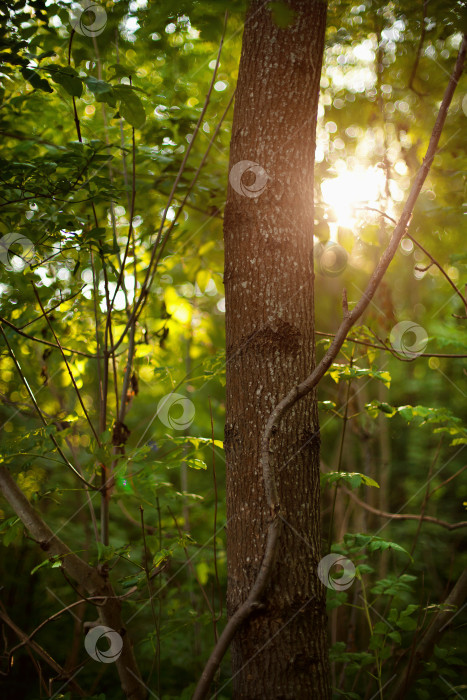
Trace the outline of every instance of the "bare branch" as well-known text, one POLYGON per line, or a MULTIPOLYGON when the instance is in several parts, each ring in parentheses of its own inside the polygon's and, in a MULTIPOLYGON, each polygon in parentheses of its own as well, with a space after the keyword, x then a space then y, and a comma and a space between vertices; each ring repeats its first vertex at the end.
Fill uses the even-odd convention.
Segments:
POLYGON ((407 237, 416 245, 417 245, 430 260, 432 265, 433 264, 437 267, 453 289, 455 293, 459 296, 465 308, 467 315, 467 299, 465 298, 457 287, 438 261, 415 239, 411 234, 407 233, 407 237))
MULTIPOLYGON (((4 609, 0 609, 0 617, 15 633, 21 641, 21 645, 27 645, 31 650, 45 661, 59 676, 54 680, 62 679, 66 679, 74 690, 81 697, 87 697, 87 694, 73 678, 73 674, 62 667, 37 643, 31 640, 26 633, 21 630, 8 615, 4 609)), ((8 652, 8 662, 10 665, 13 652, 20 647, 17 646, 8 652)))
MULTIPOLYGON (((350 337, 346 337, 346 341, 355 343, 364 346, 373 348, 384 351, 391 352, 398 360, 402 359, 398 355, 382 341, 380 345, 378 345, 365 341, 350 337)), ((467 357, 467 354, 430 353, 417 353, 417 357, 433 357, 455 359, 462 359, 467 357)), ((315 335, 317 335, 330 338, 335 337, 335 334, 315 331, 315 335)))
POLYGON ((359 499, 356 495, 346 488, 341 486, 342 491, 347 495, 351 497, 353 501, 366 510, 378 516, 394 520, 415 520, 435 524, 451 531, 462 528, 467 527, 467 521, 462 521, 455 523, 450 523, 431 516, 412 514, 393 513, 382 511, 370 505, 359 499))
POLYGON ((99 609, 99 613, 102 624, 111 628, 120 634, 123 642, 122 652, 116 663, 122 688, 128 700, 145 700, 146 694, 140 680, 140 675, 129 636, 123 624, 120 611, 121 603, 116 597, 109 581, 72 551, 68 547, 60 538, 56 536, 31 505, 12 477, 8 469, 0 464, 0 489, 3 495, 21 521, 42 549, 49 557, 53 556, 60 559, 63 571, 76 581, 92 597, 102 597, 107 599, 99 609))
MULTIPOLYGON (((1 324, 0 325, 0 331, 2 334, 12 359, 23 383, 31 399, 35 409, 42 423, 46 427, 48 425, 33 393, 31 388, 11 347, 1 324)), ((53 434, 50 434, 50 438, 66 465, 80 480, 87 487, 93 490, 97 490, 96 487, 86 480, 67 458, 64 453, 53 434)))
POLYGON ((398 674, 398 679, 393 689, 392 700, 401 700, 405 697, 411 686, 417 677, 419 671, 420 665, 431 657, 435 644, 439 644, 443 631, 447 631, 447 627, 456 615, 459 608, 463 604, 467 597, 467 569, 464 569, 453 589, 444 602, 444 605, 454 609, 443 610, 438 613, 432 623, 423 636, 415 651, 413 660, 406 668, 404 673, 398 674))
POLYGON ((409 80, 408 87, 410 89, 419 96, 425 96, 415 89, 413 85, 416 75, 419 64, 425 38, 426 30, 426 21, 428 0, 423 0, 423 11, 422 16, 420 36, 419 43, 416 56, 409 80))
POLYGON ((88 423, 96 439, 98 445, 101 447, 100 439, 93 425, 84 403, 70 367, 63 350, 48 315, 45 311, 36 287, 32 281, 33 290, 41 310, 53 335, 57 345, 60 350, 73 386, 88 423))
MULTIPOLYGON (((58 345, 44 339, 29 335, 16 326, 5 318, 0 317, 0 323, 1 323, 7 326, 23 337, 24 337, 35 342, 43 344, 56 349, 60 349, 58 345)), ((72 353, 92 359, 96 359, 96 355, 72 349, 65 347, 62 348, 63 351, 72 353)))

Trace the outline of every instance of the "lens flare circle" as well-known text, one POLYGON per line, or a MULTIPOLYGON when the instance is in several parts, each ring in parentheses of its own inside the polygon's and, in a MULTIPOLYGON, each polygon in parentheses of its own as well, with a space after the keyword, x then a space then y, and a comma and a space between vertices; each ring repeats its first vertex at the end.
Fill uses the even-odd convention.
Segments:
POLYGON ((172 393, 165 396, 159 401, 157 409, 157 415, 162 423, 168 427, 177 430, 185 430, 193 423, 195 415, 195 407, 192 401, 183 395, 176 393, 172 393), (171 412, 174 407, 178 407, 182 409, 182 413, 179 417, 174 417, 171 412))
POLYGON ((104 30, 107 20, 107 14, 104 8, 91 0, 83 0, 71 8, 70 15, 70 23, 75 32, 83 36, 90 37, 94 37, 100 35, 104 30), (83 21, 86 16, 89 20, 93 15, 93 20, 90 24, 83 21))
POLYGON ((238 194, 250 198, 257 198, 263 193, 266 188, 268 180, 271 179, 262 166, 255 162, 248 160, 243 160, 236 163, 231 169, 229 175, 229 181, 232 187, 238 194), (255 177, 255 181, 247 186, 243 180, 243 176, 248 173, 252 173, 255 177))
POLYGON ((123 646, 123 640, 120 634, 111 628, 99 625, 91 628, 85 638, 84 643, 85 648, 90 657, 99 662, 108 664, 117 661, 121 654, 123 646), (97 648, 97 644, 101 639, 107 639, 110 643, 109 649, 103 651, 97 648))
POLYGON ((428 343, 428 335, 425 329, 413 321, 403 321, 394 326, 390 334, 389 340, 394 350, 400 355, 409 359, 414 359, 423 353, 428 343), (412 334, 415 337, 410 344, 412 334))
POLYGON ((9 271, 19 271, 28 265, 35 255, 35 249, 33 244, 29 239, 22 235, 14 232, 11 232, 0 238, 0 263, 9 271), (19 256, 24 264, 21 268, 12 264, 13 258, 19 256), (11 247, 15 244, 19 245, 22 249, 22 253, 18 254, 10 252, 11 247))
POLYGON ((339 554, 331 553, 322 558, 319 563, 317 571, 319 579, 327 588, 338 591, 342 591, 348 589, 352 584, 355 578, 355 566, 349 559, 339 554), (331 576, 331 569, 336 566, 340 566, 344 569, 341 576, 337 578, 331 576))

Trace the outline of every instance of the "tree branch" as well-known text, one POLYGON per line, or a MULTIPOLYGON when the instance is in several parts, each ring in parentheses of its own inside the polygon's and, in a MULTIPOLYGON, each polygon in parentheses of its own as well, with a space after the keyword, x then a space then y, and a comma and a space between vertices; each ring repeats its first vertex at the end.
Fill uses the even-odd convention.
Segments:
MULTIPOLYGON (((394 353, 387 345, 380 341, 381 345, 379 345, 347 336, 346 341, 384 351, 389 352, 397 359, 401 360, 400 356, 394 353)), ((467 357, 467 354, 434 353, 417 353, 417 357, 433 357, 455 359, 463 359, 467 357)), ((315 335, 317 335, 330 338, 335 336, 335 334, 315 331, 315 335)))
POLYGON ((58 557, 61 561, 61 565, 64 571, 87 591, 90 597, 102 597, 107 599, 98 610, 102 624, 111 628, 120 634, 123 644, 121 655, 115 663, 117 668, 123 690, 128 700, 143 700, 146 696, 130 640, 122 621, 120 610, 122 605, 116 598, 110 582, 103 577, 95 568, 91 566, 70 550, 62 540, 56 536, 31 505, 12 477, 8 469, 0 464, 0 489, 3 495, 21 521, 48 557, 58 557))
MULTIPOLYGON (((0 331, 4 339, 12 359, 23 383, 32 401, 34 407, 44 427, 47 427, 48 425, 32 391, 11 347, 1 324, 0 325, 0 331)), ((96 487, 86 480, 83 476, 71 463, 67 458, 64 453, 53 434, 51 432, 50 438, 65 464, 80 480, 86 487, 96 491, 96 487)))
POLYGON ((382 511, 368 504, 361 500, 349 490, 344 487, 341 487, 342 491, 360 506, 366 510, 378 516, 396 520, 413 520, 422 521, 438 525, 449 530, 455 530, 460 528, 467 527, 467 521, 462 521, 455 523, 450 523, 431 516, 412 514, 389 513, 389 512, 382 511))
POLYGON ((443 603, 447 606, 455 606, 456 610, 443 610, 438 613, 432 623, 423 636, 416 649, 413 660, 407 666, 404 674, 398 674, 398 679, 392 694, 392 700, 402 700, 406 695, 417 676, 421 664, 429 659, 432 655, 435 644, 438 644, 444 631, 455 616, 467 597, 467 569, 465 569, 460 576, 457 582, 449 595, 443 603))
MULTIPOLYGON (((45 661, 59 676, 53 680, 63 679, 67 679, 70 685, 80 697, 85 697, 88 695, 73 678, 73 674, 63 668, 36 642, 31 640, 26 633, 21 630, 8 615, 5 610, 0 609, 0 619, 10 627, 21 641, 21 645, 27 645, 31 650, 45 661)), ((7 652, 8 658, 8 667, 10 667, 11 656, 14 650, 7 652)))
POLYGON ((420 38, 416 56, 409 80, 408 87, 410 89, 419 96, 424 96, 424 94, 416 90, 413 85, 416 75, 422 51, 425 38, 426 30, 426 21, 428 0, 423 0, 423 11, 421 25, 420 38))

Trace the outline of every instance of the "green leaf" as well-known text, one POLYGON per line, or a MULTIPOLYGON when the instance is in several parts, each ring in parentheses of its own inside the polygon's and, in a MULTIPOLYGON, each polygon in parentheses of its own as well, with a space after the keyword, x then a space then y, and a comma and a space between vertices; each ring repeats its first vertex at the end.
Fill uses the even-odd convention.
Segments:
POLYGON ((171 550, 167 549, 161 549, 159 552, 154 555, 153 560, 153 566, 156 567, 161 566, 159 565, 173 556, 173 552, 171 550))
POLYGON ((21 521, 20 520, 19 518, 15 516, 12 517, 7 519, 3 521, 0 525, 0 534, 1 534, 7 531, 21 521))
POLYGON ((321 486, 330 485, 343 481, 351 488, 357 488, 362 484, 372 487, 379 487, 378 483, 374 480, 366 475, 354 472, 329 472, 321 475, 321 486))
POLYGON ((377 621, 373 627, 373 633, 378 634, 386 634, 386 633, 388 629, 388 625, 383 621, 377 621))
POLYGON ((107 102, 111 107, 115 107, 116 103, 116 100, 113 87, 107 82, 97 79, 92 76, 83 77, 83 81, 91 92, 94 94, 98 102, 107 102))
POLYGON ((45 69, 48 69, 54 82, 60 85, 72 96, 80 98, 83 90, 83 82, 75 70, 71 67, 57 67, 53 65, 45 66, 45 69))
POLYGON ((402 616, 396 623, 398 627, 404 631, 412 631, 416 629, 417 627, 417 621, 409 617, 402 618, 402 616))
POLYGON ((372 368, 361 368, 354 364, 353 366, 333 363, 331 367, 327 372, 336 383, 342 380, 350 381, 365 377, 378 379, 383 382, 386 386, 390 387, 391 377, 389 371, 383 371, 375 370, 372 368))
POLYGON ((98 558, 98 563, 102 563, 110 561, 113 557, 115 553, 114 547, 109 545, 105 545, 101 542, 97 542, 98 558))
POLYGON ((410 422, 410 421, 413 417, 413 410, 411 406, 403 406, 398 408, 399 413, 406 421, 410 422))
POLYGON ((387 414, 392 415, 394 414, 394 408, 388 404, 386 403, 379 403, 379 407, 381 411, 387 414))
POLYGON ((382 636, 380 635, 373 635, 370 640, 368 646, 368 648, 372 650, 377 650, 375 651, 382 649, 382 648, 384 644, 384 640, 382 636))
POLYGON ((348 596, 346 592, 342 591, 335 591, 329 588, 326 603, 326 607, 328 611, 332 610, 339 607, 347 602, 348 596))
POLYGON ((16 518, 16 522, 11 525, 5 532, 3 536, 3 542, 4 546, 8 546, 16 540, 17 536, 19 536, 22 531, 22 523, 16 518))
POLYGON ((120 114, 131 125, 136 128, 140 128, 145 123, 146 117, 143 105, 138 95, 130 87, 121 85, 115 87, 115 92, 120 102, 119 108, 120 114))
POLYGON ((24 78, 36 89, 40 90, 44 92, 52 93, 53 89, 52 88, 46 79, 42 78, 31 68, 26 67, 21 70, 21 72, 24 78))
POLYGON ((388 633, 388 637, 398 644, 401 644, 401 637, 400 633, 396 630, 392 631, 393 632, 388 633))
POLYGON ((367 476, 367 475, 362 474, 362 480, 363 482, 366 486, 380 488, 379 484, 373 479, 372 478, 367 476))
POLYGON ((207 464, 203 461, 199 459, 193 458, 192 459, 188 459, 187 458, 186 463, 190 468, 197 469, 197 470, 202 469, 206 470, 207 468, 207 464))
POLYGON ((413 604, 409 604, 406 609, 401 612, 401 617, 410 615, 414 612, 419 609, 419 605, 413 604))
POLYGON ((53 556, 40 563, 40 564, 33 568, 31 575, 38 571, 39 569, 44 568, 60 568, 62 564, 61 558, 53 556))

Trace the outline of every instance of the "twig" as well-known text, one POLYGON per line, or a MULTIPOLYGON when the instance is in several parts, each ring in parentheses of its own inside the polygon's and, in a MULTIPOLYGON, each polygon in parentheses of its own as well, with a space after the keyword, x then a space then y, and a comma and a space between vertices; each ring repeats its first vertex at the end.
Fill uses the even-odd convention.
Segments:
POLYGON ((419 96, 424 96, 424 93, 421 93, 413 87, 413 83, 416 76, 417 71, 425 38, 426 30, 426 21, 428 0, 423 0, 423 10, 421 26, 420 38, 416 56, 409 80, 408 87, 410 89, 419 96))
POLYGON ((31 282, 33 289, 35 295, 42 312, 53 335, 57 345, 60 350, 73 386, 76 392, 77 396, 86 418, 96 439, 98 446, 101 447, 101 443, 98 435, 93 425, 84 403, 70 367, 66 357, 48 315, 45 311, 35 285, 34 282, 31 282))
MULTIPOLYGON (((23 383, 31 399, 35 409, 44 427, 47 427, 48 425, 33 393, 11 347, 1 324, 0 325, 0 331, 2 334, 12 359, 23 383)), ((99 490, 85 479, 66 457, 57 441, 52 433, 49 436, 63 460, 67 467, 71 469, 76 476, 89 488, 93 490, 99 490)))
MULTIPOLYGON (((143 542, 144 568, 151 610, 156 631, 158 640, 160 633, 157 617, 154 605, 154 596, 151 589, 151 580, 149 567, 148 563, 149 559, 149 551, 146 542, 146 536, 144 518, 144 510, 142 505, 139 506, 141 522, 141 527, 143 542)), ((159 678, 158 683, 161 682, 159 678)))
POLYGON ((455 523, 450 523, 431 516, 412 514, 407 514, 393 513, 382 511, 370 505, 359 499, 356 495, 346 488, 341 486, 342 491, 360 506, 366 510, 378 516, 394 520, 411 520, 422 521, 440 526, 451 531, 465 527, 467 527, 467 521, 462 521, 455 523))
POLYGON ((217 528, 218 500, 218 495, 216 471, 215 458, 215 453, 214 430, 211 400, 209 400, 210 408, 211 429, 213 460, 213 470, 214 492, 215 506, 213 528, 213 552, 215 576, 219 600, 219 614, 218 619, 222 618, 222 610, 223 606, 222 595, 222 591, 219 579, 218 571, 217 552, 216 538, 217 528))
POLYGON ((466 469, 467 469, 467 465, 465 465, 453 475, 448 478, 438 486, 436 487, 430 492, 430 496, 438 490, 443 487, 458 476, 459 475, 466 469))
MULTIPOLYGON (((198 585, 205 600, 210 613, 214 621, 215 618, 215 613, 212 606, 208 596, 197 574, 194 566, 189 555, 187 548, 183 546, 184 553, 187 560, 187 563, 198 585)), ((180 539, 183 539, 183 534, 172 510, 167 505, 167 508, 174 522, 176 528, 178 532, 180 539)))
POLYGON ((87 591, 90 597, 99 596, 107 597, 107 601, 99 610, 99 614, 102 624, 111 628, 119 633, 123 643, 121 655, 115 662, 123 691, 128 700, 145 700, 145 693, 131 643, 121 617, 121 604, 115 596, 110 582, 102 577, 96 569, 88 564, 72 551, 68 547, 48 526, 31 505, 5 466, 0 465, 0 490, 7 501, 44 552, 50 557, 56 557, 60 559, 63 570, 87 591))
MULTIPOLYGON (((443 441, 443 437, 441 437, 434 457, 431 463, 427 476, 427 483, 424 496, 420 510, 420 517, 416 532, 413 540, 410 552, 410 556, 412 559, 425 517, 425 512, 430 496, 430 486, 432 473, 438 459, 443 441)), ((405 567, 408 568, 409 564, 408 562, 405 567)))
POLYGON ((150 288, 154 279, 156 269, 161 257, 168 239, 178 220, 197 181, 200 173, 207 159, 211 149, 215 141, 226 116, 233 102, 235 96, 235 92, 233 92, 225 109, 218 123, 211 139, 200 163, 194 175, 186 193, 177 210, 175 217, 171 222, 166 232, 155 261, 153 274, 149 283, 148 290, 150 288))
MULTIPOLYGON (((347 384, 346 396, 343 420, 337 465, 336 470, 338 473, 341 469, 343 455, 343 451, 347 425, 349 419, 348 412, 350 398, 350 394, 352 381, 348 381, 347 384)), ((332 535, 334 519, 338 490, 338 484, 336 484, 332 506, 329 526, 327 546, 329 552, 331 551, 332 541, 332 535)), ((353 365, 353 352, 354 348, 352 348, 352 354, 349 361, 349 368, 351 369, 353 365)))
MULTIPOLYGON (((439 262, 415 239, 413 235, 406 232, 406 236, 418 247, 423 251, 423 252, 440 271, 451 286, 456 294, 460 297, 467 313, 467 298, 462 295, 462 294, 453 281, 445 271, 439 262)), ((396 225, 396 220, 385 212, 373 207, 364 206, 366 207, 357 207, 361 209, 374 212, 389 220, 396 225)), ((427 266, 431 268, 431 265, 427 266)), ((417 269, 422 269, 418 267, 417 269)))
MULTIPOLYGON (((125 337, 134 318, 138 318, 146 301, 158 261, 157 254, 157 250, 163 234, 163 230, 165 223, 168 211, 174 199, 175 193, 184 171, 186 163, 190 154, 203 119, 210 101, 210 97, 214 86, 220 61, 220 57, 226 30, 227 16, 226 11, 223 34, 221 40, 212 79, 208 90, 202 110, 194 129, 193 134, 169 195, 153 247, 150 260, 138 300, 135 303, 132 314, 125 327, 120 337, 111 350, 117 349, 125 337)), ((208 153, 212 145, 214 139, 218 132, 218 128, 208 146, 207 153, 208 153)), ((200 169, 199 167, 189 191, 191 190, 200 169)), ((225 112, 218 125, 219 129, 226 113, 225 112)), ((169 231, 173 228, 173 221, 169 231)), ((233 97, 228 105, 230 106, 233 97)))
MULTIPOLYGON (((410 667, 407 667, 405 673, 400 673, 392 694, 392 700, 402 700, 413 683, 416 678, 421 664, 430 658, 435 644, 439 644, 443 632, 456 614, 456 610, 442 610, 438 613, 430 626, 421 639, 415 652, 413 662, 410 667)), ((457 609, 461 606, 467 596, 467 569, 464 569, 453 589, 444 602, 444 606, 453 606, 457 609)))
MULTIPOLYGON (((85 604, 87 600, 80 599, 63 608, 56 613, 50 616, 36 627, 33 631, 26 636, 21 643, 17 645, 10 650, 10 654, 13 654, 16 650, 20 648, 30 640, 44 627, 49 623, 53 621, 59 617, 66 612, 70 610, 74 607, 85 604)), ((106 600, 105 596, 95 596, 89 600, 106 600)))
MULTIPOLYGON (((366 341, 364 341, 347 336, 346 341, 373 348, 384 351, 391 352, 396 358, 400 360, 400 356, 394 354, 394 351, 381 341, 380 346, 366 341)), ((432 357, 456 359, 462 359, 467 357, 467 354, 458 354, 436 353, 417 353, 417 357, 432 357)), ((335 337, 335 334, 315 331, 315 335, 326 337, 335 337)))
POLYGON ((445 271, 440 263, 414 238, 411 234, 407 233, 407 237, 416 245, 417 245, 430 260, 440 271, 451 286, 456 294, 460 297, 467 313, 467 300, 460 291, 457 287, 453 281, 445 271))
POLYGON ((7 614, 2 605, 0 611, 0 617, 15 633, 21 640, 21 643, 8 652, 8 665, 10 665, 11 657, 14 651, 24 645, 27 645, 33 652, 46 661, 49 666, 57 673, 59 678, 67 679, 74 690, 81 697, 87 697, 87 694, 73 678, 73 674, 63 668, 38 644, 30 639, 30 637, 19 628, 7 614))
MULTIPOLYGON (((21 336, 33 341, 43 344, 56 349, 60 349, 58 345, 44 339, 29 335, 16 326, 5 318, 0 317, 0 322, 13 330, 21 336)), ((71 349, 67 347, 61 346, 63 351, 72 353, 92 359, 96 359, 96 355, 93 355, 82 351, 71 349)))
MULTIPOLYGON (((60 300, 59 302, 48 309, 48 313, 52 313, 55 309, 59 307, 63 304, 73 299, 77 296, 81 294, 86 285, 83 285, 78 291, 65 298, 60 300)), ((44 314, 41 314, 22 326, 19 327, 18 330, 22 330, 30 325, 43 318, 44 314)))

